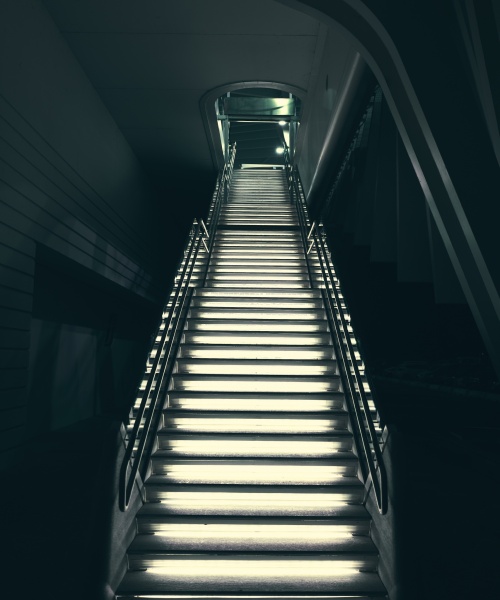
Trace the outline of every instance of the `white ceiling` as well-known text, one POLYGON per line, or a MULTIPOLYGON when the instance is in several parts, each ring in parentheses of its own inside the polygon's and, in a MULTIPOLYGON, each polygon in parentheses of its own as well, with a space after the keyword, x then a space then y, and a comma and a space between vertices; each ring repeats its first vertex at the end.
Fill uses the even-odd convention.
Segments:
POLYGON ((319 22, 271 0, 84 0, 43 0, 56 24, 138 157, 160 190, 193 193, 203 184, 212 186, 214 167, 200 109, 200 99, 209 89, 240 81, 270 81, 288 84, 307 90, 310 85, 319 39, 319 22))

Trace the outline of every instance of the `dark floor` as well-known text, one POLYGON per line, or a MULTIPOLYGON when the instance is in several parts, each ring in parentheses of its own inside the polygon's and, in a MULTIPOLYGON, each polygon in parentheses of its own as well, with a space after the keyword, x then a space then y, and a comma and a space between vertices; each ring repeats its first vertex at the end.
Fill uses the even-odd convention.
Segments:
POLYGON ((109 422, 86 422, 78 428, 69 428, 39 442, 14 470, 3 473, 3 493, 0 500, 2 520, 1 528, 4 551, 2 561, 2 592, 7 594, 3 598, 52 600, 67 599, 77 600, 81 599, 92 600, 96 597, 96 587, 99 576, 99 559, 103 541, 97 530, 106 513, 100 504, 106 492, 101 487, 102 461, 105 454, 109 422))

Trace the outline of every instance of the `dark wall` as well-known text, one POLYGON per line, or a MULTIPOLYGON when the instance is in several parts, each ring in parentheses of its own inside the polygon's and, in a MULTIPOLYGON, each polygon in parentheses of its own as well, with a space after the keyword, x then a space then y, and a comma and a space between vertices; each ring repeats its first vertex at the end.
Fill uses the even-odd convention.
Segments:
POLYGON ((352 128, 351 143, 345 156, 330 172, 330 193, 311 208, 325 222, 334 261, 353 319, 355 330, 362 344, 366 361, 387 420, 394 421, 412 414, 414 403, 414 384, 420 385, 421 403, 426 404, 430 387, 439 386, 443 400, 475 390, 486 393, 500 393, 500 386, 487 352, 427 205, 421 187, 402 143, 382 92, 376 89, 360 121, 352 128))
POLYGON ((160 223, 158 200, 135 157, 41 3, 36 0, 7 0, 0 4, 0 306, 1 465, 12 463, 25 443, 47 429, 60 427, 95 414, 111 403, 120 405, 130 378, 126 375, 144 344, 144 333, 117 334, 110 343, 110 331, 119 313, 131 315, 138 302, 146 312, 146 321, 155 319, 170 276, 165 258, 169 239, 160 223), (27 416, 31 404, 40 420, 27 416), (108 369, 110 381, 104 383, 103 378, 108 369))

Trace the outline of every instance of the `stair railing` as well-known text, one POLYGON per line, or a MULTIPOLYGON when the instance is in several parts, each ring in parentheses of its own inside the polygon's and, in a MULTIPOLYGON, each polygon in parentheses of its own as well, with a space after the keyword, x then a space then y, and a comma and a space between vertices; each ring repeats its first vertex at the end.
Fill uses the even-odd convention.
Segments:
POLYGON ((191 227, 185 247, 181 257, 167 305, 168 309, 163 312, 168 314, 160 323, 160 340, 156 334, 152 349, 147 358, 155 356, 149 372, 146 367, 145 389, 139 388, 141 402, 133 421, 133 427, 127 439, 124 458, 120 469, 119 488, 120 508, 124 511, 128 508, 137 476, 141 476, 143 482, 146 478, 153 446, 150 433, 157 430, 153 425, 154 417, 159 418, 165 391, 168 387, 173 371, 183 328, 194 291, 200 284, 193 283, 193 276, 200 251, 206 251, 206 265, 202 276, 199 281, 203 287, 206 279, 222 204, 227 200, 236 152, 236 143, 231 148, 229 158, 218 178, 208 215, 206 226, 202 219, 195 219, 191 227))
MULTIPOLYGON (((307 214, 301 210, 297 210, 297 214, 299 223, 299 229, 303 246, 306 265, 310 287, 314 288, 315 286, 309 258, 309 252, 307 249, 307 222, 308 224, 307 214)), ((291 203, 295 203, 296 194, 295 193, 295 179, 288 148, 285 142, 283 142, 283 151, 286 181, 291 203)))
POLYGON ((206 284, 206 280, 208 273, 209 266, 215 240, 215 234, 219 223, 222 206, 228 202, 234 167, 236 152, 236 141, 230 146, 228 159, 219 177, 212 203, 207 220, 207 227, 208 245, 207 252, 208 256, 201 284, 202 288, 206 284))
POLYGON ((382 431, 377 432, 367 392, 370 388, 365 373, 361 373, 359 366, 360 357, 354 346, 357 342, 354 337, 345 301, 341 294, 338 280, 334 272, 326 242, 326 234, 322 223, 313 222, 310 226, 304 192, 297 172, 292 169, 285 146, 285 165, 289 189, 292 200, 296 203, 305 255, 312 287, 318 287, 310 268, 308 257, 313 247, 318 258, 321 271, 321 278, 324 286, 321 291, 327 311, 327 316, 339 367, 339 371, 350 413, 353 417, 353 435, 364 482, 367 489, 372 483, 378 508, 382 515, 387 511, 387 477, 381 448, 382 431))

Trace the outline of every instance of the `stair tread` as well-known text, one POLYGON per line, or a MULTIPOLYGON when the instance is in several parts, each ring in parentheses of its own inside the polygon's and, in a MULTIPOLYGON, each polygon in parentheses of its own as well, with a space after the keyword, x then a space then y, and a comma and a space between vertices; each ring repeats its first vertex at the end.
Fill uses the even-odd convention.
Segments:
POLYGON ((308 308, 279 308, 247 307, 243 308, 237 307, 224 307, 211 306, 207 307, 192 307, 189 311, 189 318, 195 318, 195 315, 203 314, 203 319, 219 319, 223 318, 221 315, 229 315, 225 318, 233 319, 240 315, 253 315, 247 319, 254 315, 260 315, 258 320, 283 320, 295 317, 301 320, 318 320, 316 319, 326 320, 326 312, 321 308, 314 309, 308 308))
POLYGON ((145 552, 159 552, 163 553, 178 552, 193 552, 202 553, 209 557, 212 553, 232 555, 269 552, 271 557, 275 552, 280 551, 303 553, 346 552, 355 552, 376 554, 377 550, 366 532, 355 534, 335 534, 334 528, 330 527, 331 537, 319 536, 317 531, 311 527, 309 531, 293 531, 293 539, 288 531, 276 531, 267 533, 253 530, 235 532, 236 525, 231 526, 233 532, 219 531, 223 526, 210 523, 193 527, 186 531, 179 526, 167 530, 159 528, 159 532, 139 532, 129 548, 129 554, 141 554, 145 552))
MULTIPOLYGON (((282 359, 268 358, 270 359, 254 358, 238 358, 233 360, 226 358, 193 358, 189 357, 185 358, 181 357, 176 359, 178 364, 220 365, 228 365, 235 364, 243 366, 245 365, 258 366, 274 366, 278 367, 283 366, 296 366, 298 361, 291 360, 286 358, 282 359)), ((333 367, 336 361, 332 359, 313 359, 301 358, 300 364, 315 366, 320 366, 333 367)))
MULTIPOLYGON (((341 409, 339 410, 317 411, 291 411, 276 413, 271 411, 267 413, 260 411, 247 410, 242 412, 238 412, 237 416, 238 420, 250 418, 261 419, 271 419, 278 422, 284 419, 301 421, 306 420, 314 420, 318 418, 331 418, 335 416, 347 416, 347 411, 341 409)), ((229 411, 226 414, 208 409, 200 413, 199 417, 208 418, 212 417, 219 420, 224 419, 232 419, 236 416, 229 411)), ((169 407, 165 409, 166 413, 171 413, 173 417, 179 418, 184 417, 189 418, 193 417, 192 412, 169 407)), ((287 393, 282 396, 289 396, 287 393)), ((271 394, 265 394, 266 397, 271 394)), ((169 394, 173 393, 169 391, 169 394)))
POLYGON ((233 491, 255 492, 259 490, 264 491, 268 494, 272 491, 278 491, 281 493, 294 494, 298 493, 298 487, 300 492, 308 493, 316 496, 320 495, 322 490, 326 493, 329 491, 338 491, 343 488, 348 489, 364 489, 362 482, 355 476, 346 476, 340 479, 327 484, 304 484, 299 486, 291 484, 277 484, 245 483, 238 484, 210 483, 203 484, 173 483, 165 480, 164 476, 158 475, 151 475, 146 482, 146 487, 149 491, 154 487, 162 489, 185 485, 192 491, 198 486, 199 492, 205 490, 209 487, 213 488, 218 486, 220 492, 229 493, 233 488, 233 491))
POLYGON ((276 592, 280 594, 305 592, 310 593, 354 592, 367 593, 384 591, 380 578, 373 570, 373 557, 369 555, 346 553, 343 557, 336 555, 295 555, 285 554, 272 556, 266 555, 235 555, 231 556, 195 554, 188 556, 181 554, 164 557, 156 554, 144 555, 132 564, 138 569, 148 569, 128 572, 120 585, 119 593, 139 591, 144 593, 150 591, 214 592, 237 593, 245 592, 272 593, 276 592), (362 572, 362 568, 367 568, 370 572, 362 572))
MULTIPOLYGON (((234 512, 229 515, 215 512, 210 514, 173 514, 169 509, 169 505, 164 501, 160 502, 148 501, 141 508, 138 515, 142 518, 160 519, 183 518, 190 516, 194 518, 205 518, 209 517, 226 518, 256 518, 261 519, 265 518, 274 519, 278 518, 287 519, 291 518, 291 514, 258 514, 256 517, 253 513, 249 515, 238 512, 234 512)), ((359 503, 346 503, 338 505, 333 513, 323 514, 305 514, 299 511, 299 514, 293 516, 300 520, 309 519, 321 519, 330 518, 334 519, 345 518, 367 519, 370 520, 370 516, 364 506, 359 503)), ((193 493, 199 497, 204 491, 199 489, 200 486, 173 486, 171 485, 164 488, 165 493, 171 492, 181 494, 183 489, 187 495, 191 487, 196 487, 193 493)), ((203 486, 206 488, 205 493, 209 494, 210 490, 222 488, 229 494, 236 494, 235 486, 203 486)), ((296 489, 293 489, 294 497, 299 493, 296 489)), ((212 508, 214 507, 213 499, 210 503, 212 508)), ((252 500, 252 504, 255 508, 255 501, 252 500)), ((240 488, 240 496, 244 493, 240 488)), ((188 503, 184 502, 184 508, 188 503)), ((266 495, 268 494, 266 487, 266 495)), ((182 505, 182 497, 180 501, 182 505)))
POLYGON ((238 392, 232 393, 226 392, 188 391, 172 390, 167 392, 169 401, 169 409, 176 405, 180 405, 178 410, 197 411, 211 410, 221 412, 230 412, 236 414, 249 411, 270 413, 270 411, 282 414, 290 411, 306 413, 316 413, 320 414, 343 409, 344 401, 344 396, 342 392, 315 393, 290 393, 286 394, 263 392, 238 392))
POLYGON ((334 360, 333 347, 325 344, 320 344, 313 346, 303 346, 297 345, 281 346, 255 345, 250 346, 242 345, 238 346, 230 344, 209 344, 205 345, 184 343, 180 345, 178 357, 183 358, 201 358, 205 357, 216 358, 219 356, 231 356, 235 358, 244 355, 246 360, 290 360, 294 356, 301 360, 312 361, 319 361, 334 360))
POLYGON ((242 381, 246 380, 257 381, 271 381, 276 383, 293 381, 302 382, 311 381, 309 382, 322 381, 335 381, 340 380, 340 377, 334 373, 326 375, 282 375, 278 376, 270 374, 258 375, 250 374, 246 375, 230 374, 216 374, 212 375, 208 374, 175 373, 172 379, 183 380, 211 381, 220 380, 237 380, 242 381))
POLYGON ((279 319, 241 318, 240 319, 230 318, 225 319, 219 318, 212 318, 208 319, 192 317, 188 317, 186 324, 188 329, 195 326, 198 327, 220 325, 239 331, 249 331, 245 329, 251 325, 260 325, 258 329, 254 328, 255 331, 261 331, 272 330, 273 327, 279 327, 280 331, 293 333, 298 330, 305 331, 327 331, 328 323, 325 316, 325 319, 310 320, 298 319, 291 321, 283 321, 279 319))
POLYGON ((289 298, 322 298, 320 290, 311 288, 303 290, 298 290, 295 288, 283 288, 277 291, 274 287, 268 288, 263 287, 247 288, 240 291, 236 290, 232 290, 229 294, 228 291, 206 287, 195 289, 195 297, 224 297, 237 298, 242 296, 246 299, 251 297, 264 298, 274 297, 289 300, 289 298))
POLYGON ((152 526, 156 523, 183 524, 189 523, 202 525, 208 524, 255 525, 261 526, 270 525, 291 525, 307 527, 317 525, 348 526, 353 528, 358 527, 365 528, 371 522, 371 518, 369 514, 365 509, 355 516, 326 517, 300 516, 293 517, 287 516, 278 517, 274 516, 261 516, 257 517, 245 516, 230 516, 218 515, 210 516, 196 515, 190 516, 168 515, 162 513, 154 514, 147 510, 147 503, 139 511, 136 516, 142 527, 146 524, 146 526, 152 526))
POLYGON ((293 467, 296 465, 313 467, 314 466, 333 466, 349 464, 357 461, 357 457, 350 451, 339 452, 339 456, 320 459, 316 458, 290 457, 281 457, 271 458, 265 457, 239 458, 226 457, 222 459, 218 458, 197 458, 175 457, 168 457, 158 456, 158 452, 152 456, 152 460, 163 464, 176 465, 218 465, 222 467, 227 465, 232 466, 255 466, 259 467, 270 466, 293 467))
POLYGON ((236 433, 202 432, 197 433, 187 432, 180 432, 174 428, 165 427, 158 430, 158 436, 167 436, 167 439, 193 439, 214 440, 249 441, 277 441, 281 442, 292 441, 308 442, 323 441, 334 441, 352 438, 352 433, 347 430, 336 430, 335 433, 330 432, 324 433, 306 433, 308 434, 266 432, 258 433, 236 433))

